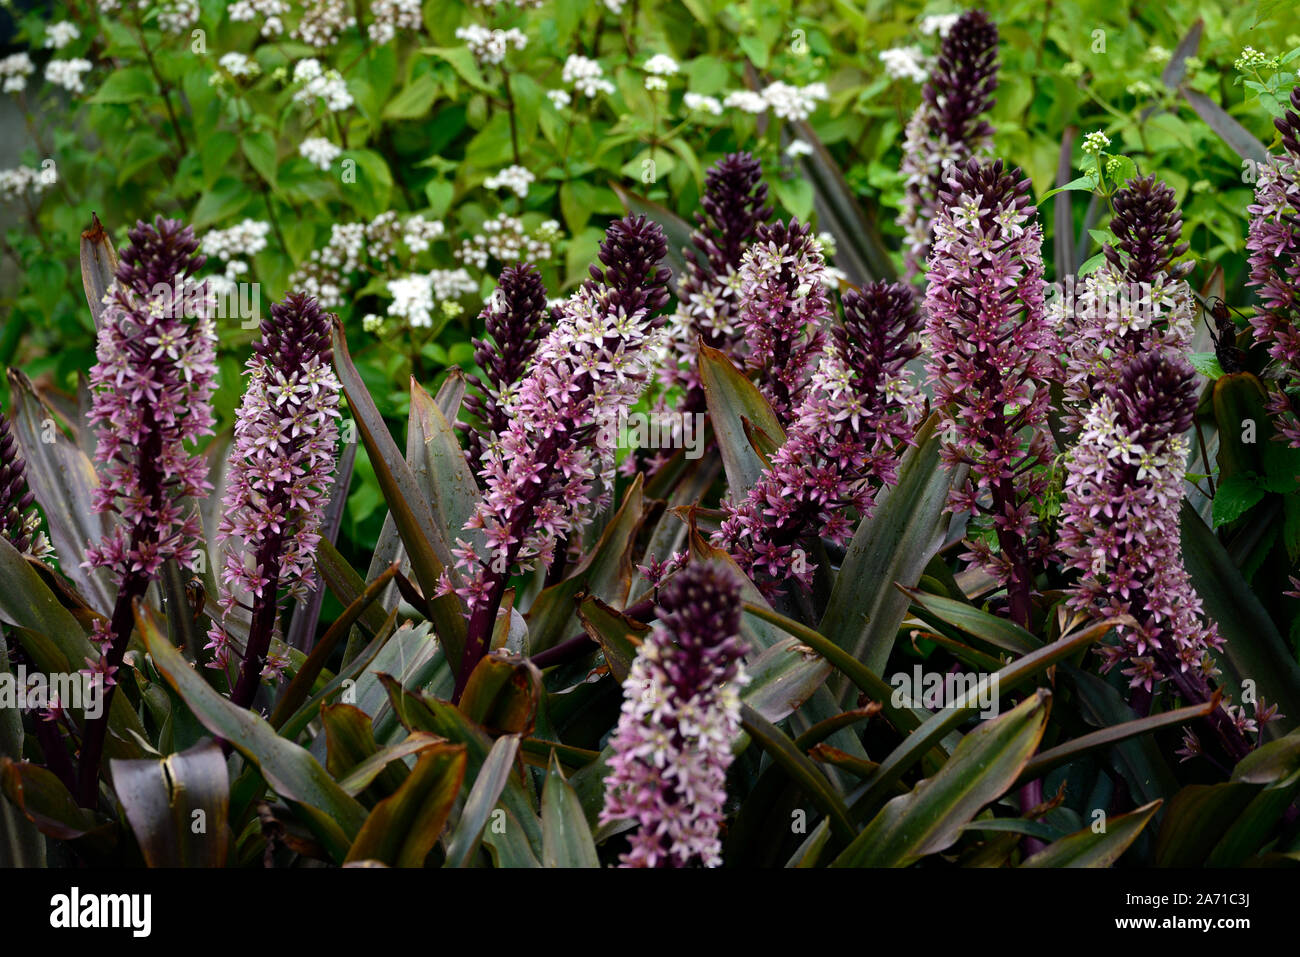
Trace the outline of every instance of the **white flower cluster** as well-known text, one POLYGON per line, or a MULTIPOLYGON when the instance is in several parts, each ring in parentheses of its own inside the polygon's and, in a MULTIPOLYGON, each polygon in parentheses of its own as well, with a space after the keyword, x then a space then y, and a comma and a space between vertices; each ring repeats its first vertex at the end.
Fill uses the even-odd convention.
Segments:
MULTIPOLYGON (((157 15, 155 23, 166 33, 177 34, 187 33, 197 24, 200 13, 198 0, 167 0, 156 4, 157 15)), ((142 12, 156 6, 153 0, 139 0, 137 6, 142 12)), ((114 9, 118 4, 114 3, 114 9)))
POLYGON ((552 244, 560 238, 560 226, 556 220, 547 220, 532 237, 528 235, 521 219, 502 213, 496 217, 483 223, 481 232, 465 240, 455 254, 460 259, 482 269, 486 268, 490 257, 504 263, 523 261, 536 262, 550 259, 552 255, 552 244))
POLYGON ((84 93, 85 89, 81 76, 92 68, 90 61, 82 58, 58 59, 52 60, 46 65, 45 78, 49 82, 62 87, 74 93, 84 93))
POLYGON ((311 137, 303 141, 299 147, 299 153, 321 171, 328 171, 342 152, 339 147, 326 138, 322 137, 311 137))
POLYGON ((667 90, 667 77, 676 75, 679 71, 679 66, 673 58, 665 54, 656 54, 646 61, 643 68, 648 75, 645 81, 645 89, 650 90, 667 90))
POLYGON ((529 186, 535 179, 534 175, 525 167, 518 165, 512 165, 499 171, 485 180, 484 186, 490 190, 510 189, 522 198, 527 196, 529 186))
POLYGON ((428 220, 418 214, 412 216, 406 220, 402 227, 402 238, 409 251, 415 255, 427 251, 433 241, 443 236, 445 232, 444 223, 434 220, 428 220))
POLYGON ((1087 154, 1095 154, 1099 153, 1112 144, 1110 139, 1103 131, 1093 131, 1085 135, 1082 147, 1083 152, 1087 154))
POLYGON ((322 70, 319 61, 313 58, 299 60, 294 66, 293 81, 304 85, 294 94, 293 101, 310 103, 318 98, 324 101, 328 110, 338 112, 350 108, 354 101, 341 74, 336 70, 322 70))
POLYGON ((389 316, 405 319, 413 328, 426 328, 432 326, 432 310, 434 306, 432 283, 430 276, 418 274, 389 280, 387 286, 392 299, 387 311, 389 316))
POLYGON ((879 54, 879 58, 883 64, 886 72, 892 78, 910 80, 921 84, 927 79, 926 58, 920 47, 914 46, 888 48, 879 54))
POLYGON ((270 231, 269 223, 246 218, 235 226, 221 230, 212 230, 205 234, 201 243, 202 252, 211 257, 226 262, 224 278, 232 282, 248 271, 247 258, 253 256, 267 247, 267 237, 270 231))
POLYGON ((515 27, 505 30, 488 28, 478 24, 472 24, 466 27, 457 28, 454 36, 464 41, 479 64, 498 64, 503 61, 511 44, 517 50, 523 50, 527 43, 527 36, 515 27))
POLYGON ((945 38, 962 15, 961 13, 946 14, 926 16, 919 22, 919 28, 922 34, 929 36, 937 34, 941 38, 945 38))
POLYGON ((435 298, 439 300, 449 300, 465 295, 477 293, 479 285, 464 268, 456 269, 434 269, 429 274, 435 298))
POLYGON ((61 21, 46 26, 44 46, 49 49, 60 50, 81 35, 77 25, 70 21, 61 21))
POLYGON ((34 72, 34 65, 27 53, 21 52, 9 55, 0 60, 0 77, 3 77, 3 83, 0 87, 5 93, 18 92, 25 89, 28 77, 34 72))
POLYGON ((815 82, 803 87, 797 87, 778 81, 767 86, 763 92, 763 97, 776 115, 783 119, 798 121, 806 120, 816 108, 818 102, 825 101, 830 97, 825 83, 815 82))
POLYGON ((372 0, 370 7, 372 20, 368 27, 369 36, 374 43, 382 45, 393 40, 398 30, 420 30, 423 25, 422 11, 420 0, 372 0))
POLYGON ((0 170, 0 197, 6 201, 11 201, 25 195, 38 195, 57 181, 53 166, 37 169, 21 164, 18 168, 0 170))
POLYGON ((800 157, 812 155, 813 149, 811 145, 802 139, 793 139, 785 150, 785 154, 792 159, 796 159, 800 157))
POLYGON ((755 114, 760 114, 766 112, 769 105, 761 93, 745 90, 729 92, 722 103, 728 109, 736 109, 755 114))
POLYGON ((562 70, 562 81, 573 86, 578 91, 590 99, 602 92, 611 95, 614 91, 613 83, 603 77, 603 69, 597 61, 578 54, 570 54, 567 59, 562 70))
POLYGON ((432 326, 432 314, 435 302, 443 302, 444 312, 451 313, 457 311, 451 300, 478 290, 478 285, 464 269, 451 270, 434 270, 427 274, 416 274, 387 281, 388 290, 393 299, 387 310, 389 316, 406 320, 414 328, 426 328, 432 326))
POLYGON ((815 82, 803 87, 798 87, 779 81, 768 84, 761 93, 745 90, 728 93, 722 105, 729 109, 736 109, 755 114, 765 113, 769 108, 780 118, 792 120, 805 120, 816 108, 817 102, 828 100, 829 93, 825 83, 815 82))
POLYGON ((571 97, 567 90, 557 88, 547 91, 546 95, 557 110, 562 110, 568 107, 571 103, 571 97))
POLYGON ((356 19, 352 12, 352 5, 346 0, 307 0, 302 16, 293 32, 294 38, 322 50, 337 43, 342 32, 356 26, 356 19))
POLYGON ((709 113, 715 116, 721 115, 723 111, 723 103, 714 97, 690 92, 686 92, 683 98, 683 102, 687 109, 709 113))
POLYGON ((265 19, 260 31, 263 37, 271 38, 280 36, 284 31, 282 17, 290 11, 288 0, 237 0, 228 7, 229 18, 235 22, 249 22, 261 15, 265 19))
POLYGON ((218 61, 219 66, 233 77, 241 78, 246 77, 250 78, 257 76, 260 72, 260 68, 256 61, 241 52, 231 52, 222 55, 218 61))

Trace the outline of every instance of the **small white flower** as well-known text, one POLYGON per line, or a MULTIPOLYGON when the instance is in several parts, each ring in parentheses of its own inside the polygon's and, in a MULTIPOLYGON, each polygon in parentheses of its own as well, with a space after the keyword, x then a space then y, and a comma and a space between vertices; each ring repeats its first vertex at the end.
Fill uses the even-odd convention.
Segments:
POLYGON ((644 84, 646 89, 650 91, 663 91, 667 90, 668 86, 667 80, 663 77, 657 76, 646 76, 644 84))
POLYGON ((646 61, 643 68, 648 73, 660 76, 669 76, 676 75, 679 71, 679 66, 673 58, 664 54, 656 54, 646 61))
POLYGON ((455 36, 464 41, 479 64, 500 64, 504 59, 511 45, 517 50, 523 50, 527 43, 527 36, 515 27, 508 30, 490 29, 478 24, 473 24, 456 29, 455 36))
POLYGON ((52 60, 46 65, 45 76, 47 81, 64 88, 74 93, 84 93, 85 89, 81 76, 92 68, 90 61, 80 58, 63 60, 59 59, 52 60))
POLYGON ((886 72, 890 77, 911 80, 918 83, 924 82, 927 76, 925 55, 918 46, 888 48, 878 55, 883 64, 886 72))
POLYGON ((70 21, 61 21, 46 26, 44 47, 51 49, 61 49, 80 36, 80 32, 76 24, 70 21))
POLYGON ((919 26, 921 33, 928 36, 937 34, 941 37, 946 37, 956 23, 961 17, 960 13, 945 14, 926 16, 920 21, 919 26))
POLYGON ((600 91, 611 95, 614 91, 613 83, 603 77, 603 69, 597 61, 578 54, 570 54, 567 59, 562 71, 562 82, 573 85, 578 92, 592 100, 600 91))
POLYGON ((504 188, 510 189, 522 198, 527 196, 529 186, 535 179, 534 175, 524 167, 517 165, 512 165, 499 171, 485 180, 484 185, 487 189, 498 190, 504 188))
POLYGON ((24 52, 8 55, 0 60, 0 77, 4 78, 2 88, 4 93, 18 92, 26 89, 27 77, 33 73, 35 68, 28 54, 24 52))
POLYGON ((723 112, 723 104, 715 97, 688 92, 683 96, 683 102, 687 109, 709 113, 716 116, 723 112))
POLYGON ((780 118, 797 121, 806 120, 816 108, 817 102, 826 100, 830 97, 825 83, 816 82, 801 88, 778 81, 767 86, 763 92, 763 98, 771 107, 774 113, 780 118))
POLYGON ((785 151, 786 155, 792 158, 796 158, 811 155, 814 151, 810 144, 803 140, 799 139, 794 139, 787 147, 785 151))
POLYGON ((565 89, 553 89, 547 91, 546 95, 550 101, 558 110, 562 110, 568 107, 571 102, 571 96, 565 89))
POLYGON ((252 77, 257 75, 260 71, 258 64, 243 53, 232 52, 223 55, 219 58, 218 65, 233 77, 252 77))
POLYGON ((340 148, 329 140, 323 137, 313 137, 305 140, 300 144, 299 153, 320 170, 327 171, 342 152, 340 148))
POLYGON ((736 109, 755 114, 765 113, 769 104, 762 94, 747 90, 728 92, 722 104, 729 109, 736 109))
POLYGON ((1082 149, 1084 153, 1091 154, 1097 154, 1107 147, 1111 145, 1111 140, 1103 131, 1094 131, 1087 134, 1084 138, 1082 149))

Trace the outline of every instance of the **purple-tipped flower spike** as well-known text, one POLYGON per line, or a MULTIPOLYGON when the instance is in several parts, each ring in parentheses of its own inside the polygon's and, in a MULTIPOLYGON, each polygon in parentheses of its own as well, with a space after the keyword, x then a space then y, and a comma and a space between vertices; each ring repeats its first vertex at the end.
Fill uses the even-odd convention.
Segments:
POLYGON ((843 545, 853 533, 852 512, 862 519, 871 514, 877 489, 895 482, 899 442, 908 439, 919 405, 906 363, 920 352, 914 336, 921 321, 911 289, 901 284, 879 281, 844 294, 844 323, 832 330, 832 339, 783 446, 773 455, 771 464, 739 506, 723 505, 728 514, 718 535, 718 544, 725 546, 762 589, 771 596, 791 577, 810 587, 816 566, 810 559, 809 545, 819 537, 843 545))
POLYGON ((205 460, 187 451, 184 445, 212 432, 213 418, 210 403, 215 371, 215 333, 207 309, 206 290, 187 278, 204 263, 191 227, 158 217, 154 224, 139 223, 130 233, 131 244, 124 249, 114 284, 107 296, 90 383, 94 395, 89 420, 96 429, 100 484, 93 495, 96 512, 117 512, 122 519, 106 539, 88 550, 88 565, 113 569, 122 585, 129 579, 151 581, 166 560, 175 556, 184 566, 195 562, 201 532, 197 510, 183 511, 182 500, 208 492, 205 460))
MULTIPOLYGON (((121 664, 133 625, 133 605, 169 558, 191 568, 198 559, 201 524, 197 509, 186 501, 209 492, 205 458, 187 451, 185 445, 212 431, 211 397, 215 372, 215 339, 207 286, 190 278, 203 263, 192 228, 158 216, 153 224, 140 222, 131 230, 105 303, 98 334, 97 361, 89 376, 93 397, 89 421, 96 430, 100 483, 92 498, 95 511, 117 513, 119 520, 110 534, 87 550, 87 565, 112 569, 120 588, 111 619, 96 625, 94 638, 100 647, 100 659, 91 666, 105 676, 108 684, 103 711, 107 716, 113 689, 111 676, 121 664)), ((105 716, 89 722, 83 743, 78 796, 84 806, 94 806, 106 723, 105 716)))
POLYGON ((902 170, 906 178, 904 204, 897 223, 905 230, 905 276, 909 280, 916 276, 929 255, 932 225, 940 193, 950 168, 991 149, 993 128, 980 116, 991 108, 997 84, 997 28, 981 10, 967 12, 958 19, 943 42, 937 61, 923 90, 923 100, 908 123, 905 134, 902 170))
POLYGON ((40 559, 50 555, 53 550, 47 538, 40 528, 40 515, 34 510, 35 498, 27 486, 24 460, 19 453, 16 441, 6 417, 0 411, 0 535, 21 553, 40 559))
POLYGON ((774 208, 767 204, 768 191, 759 161, 746 151, 727 155, 708 171, 701 201, 702 211, 695 213, 697 225, 690 236, 693 249, 686 251, 687 267, 680 282, 678 292, 679 309, 673 319, 671 338, 677 361, 667 363, 663 370, 665 387, 682 386, 686 392, 679 409, 686 413, 705 412, 706 402, 698 371, 698 345, 700 340, 734 358, 739 366, 739 270, 743 257, 759 226, 770 220, 774 208))
MULTIPOLYGON (((1059 546, 1067 567, 1079 570, 1082 576, 1067 601, 1073 608, 1105 618, 1126 615, 1136 620, 1136 628, 1122 623, 1115 628, 1119 643, 1102 649, 1105 671, 1123 661, 1132 686, 1152 692, 1157 684, 1169 679, 1188 702, 1210 701, 1209 679, 1216 673, 1212 653, 1223 646, 1215 624, 1202 619, 1201 602, 1182 563, 1179 518, 1188 448, 1183 434, 1192 424, 1198 399, 1197 376, 1183 358, 1153 352, 1127 360, 1084 417, 1078 440, 1067 458, 1059 546)), ((1230 733, 1224 744, 1239 758, 1248 747, 1239 731, 1230 733)), ((1235 721, 1221 708, 1213 723, 1224 731, 1235 721)))
POLYGON ((754 243, 745 254, 740 271, 740 321, 749 349, 746 363, 782 424, 787 425, 808 383, 810 368, 822 349, 831 312, 830 303, 824 280, 825 266, 821 251, 807 224, 792 220, 788 225, 779 222, 758 227, 754 243))
POLYGON ((745 649, 740 635, 741 588, 733 573, 707 565, 691 564, 668 580, 659 591, 656 626, 644 640, 624 684, 624 702, 619 722, 612 738, 601 823, 628 820, 640 825, 630 836, 631 849, 620 860, 626 867, 683 867, 698 862, 709 868, 721 865, 720 825, 723 819, 726 772, 732 760, 731 747, 740 730, 740 691, 747 682, 741 661, 745 649))
MULTIPOLYGON (((312 297, 295 293, 271 307, 247 365, 249 382, 237 415, 217 542, 237 542, 239 547, 227 548, 223 567, 221 605, 228 615, 245 595, 251 599, 251 631, 231 700, 247 707, 252 701, 265 670, 281 594, 301 599, 315 584, 314 557, 319 540, 320 523, 330 495, 337 458, 340 384, 331 366, 330 317, 312 297)), ((230 647, 223 627, 215 622, 208 637, 215 652, 212 667, 225 668, 238 653, 230 647)))
POLYGON ((1300 86, 1291 93, 1291 109, 1274 122, 1282 136, 1283 152, 1259 168, 1254 204, 1247 207, 1251 217, 1248 234, 1250 277, 1247 284, 1257 289, 1263 305, 1250 320, 1258 341, 1264 343, 1283 375, 1280 389, 1270 395, 1269 410, 1274 416, 1279 438, 1300 449, 1300 401, 1288 398, 1287 392, 1300 393, 1300 86))
POLYGON ((497 444, 488 449, 484 462, 485 496, 466 527, 483 530, 489 557, 481 560, 467 542, 457 542, 462 583, 445 576, 443 588, 461 595, 470 611, 466 649, 458 677, 457 696, 485 651, 511 570, 550 565, 558 541, 580 531, 612 490, 616 431, 619 415, 636 401, 650 378, 665 319, 655 314, 667 303, 669 270, 660 265, 668 247, 661 227, 643 217, 628 217, 610 225, 598 256, 605 269, 591 266, 591 278, 558 310, 555 326, 540 346, 509 410, 510 421, 497 444))
POLYGON ((1051 550, 1034 512, 1047 486, 1046 466, 1054 454, 1046 424, 1055 340, 1045 322, 1041 229, 1029 194, 1030 182, 1017 170, 973 159, 952 171, 936 215, 925 309, 931 356, 927 368, 946 425, 942 452, 945 463, 970 465, 969 478, 951 491, 951 510, 990 516, 998 549, 981 540, 969 540, 970 555, 1006 586, 1012 619, 1029 628, 1034 569, 1051 550))
POLYGON ((1188 351, 1194 330, 1196 303, 1184 277, 1193 265, 1190 261, 1177 264, 1173 261, 1187 251, 1187 244, 1179 242, 1182 222, 1173 190, 1153 177, 1131 179, 1113 198, 1115 212, 1111 226, 1119 242, 1102 247, 1107 262, 1084 279, 1077 295, 1070 293, 1053 301, 1048 314, 1058 329, 1064 362, 1067 427, 1076 432, 1088 408, 1103 388, 1118 381, 1119 370, 1129 359, 1155 350, 1179 357, 1188 351))
POLYGON ((477 423, 459 423, 468 436, 467 460, 476 473, 482 468, 485 445, 505 430, 509 420, 506 407, 510 395, 524 373, 538 346, 551 330, 545 285, 535 267, 529 264, 506 267, 501 273, 496 290, 481 314, 487 337, 474 340, 475 360, 483 371, 480 396, 473 391, 466 392, 464 404, 468 412, 477 419, 477 423))

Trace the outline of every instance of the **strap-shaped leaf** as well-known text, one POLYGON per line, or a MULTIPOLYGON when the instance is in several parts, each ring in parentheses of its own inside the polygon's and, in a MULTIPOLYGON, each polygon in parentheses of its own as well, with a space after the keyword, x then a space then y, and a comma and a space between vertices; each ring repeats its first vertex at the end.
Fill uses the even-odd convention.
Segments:
POLYGON ((581 805, 576 794, 564 776, 556 757, 552 753, 543 790, 541 813, 543 836, 543 865, 547 867, 578 868, 595 868, 600 866, 594 842, 581 805))
POLYGON ((1138 808, 1131 812, 1107 819, 1104 831, 1098 832, 1089 827, 1057 840, 1041 851, 1028 858, 1021 866, 1029 868, 1059 867, 1078 868, 1106 868, 1112 866, 1136 839, 1163 803, 1157 800, 1138 808))
POLYGON ((962 738, 952 755, 936 775, 919 783, 910 793, 891 799, 833 863, 837 867, 905 867, 956 842, 963 828, 983 808, 1010 788, 1040 742, 1050 709, 1051 693, 1041 688, 1011 711, 983 724, 962 738))

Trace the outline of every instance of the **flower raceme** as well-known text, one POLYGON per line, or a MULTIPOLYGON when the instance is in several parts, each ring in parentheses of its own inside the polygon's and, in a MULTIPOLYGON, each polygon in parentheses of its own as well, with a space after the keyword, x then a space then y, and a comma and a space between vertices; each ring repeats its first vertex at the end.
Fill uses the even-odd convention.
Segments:
POLYGON ((719 827, 723 819, 726 773, 732 760, 731 745, 740 731, 740 691, 747 682, 741 660, 745 650, 740 634, 740 585, 733 573, 706 564, 691 564, 671 577, 659 590, 656 625, 642 643, 623 686, 624 698, 620 719, 611 739, 601 823, 628 820, 639 825, 630 837, 631 848, 620 860, 627 867, 682 867, 698 862, 710 868, 721 864, 719 827))
POLYGON ((1291 109, 1274 122, 1282 136, 1283 152, 1260 167, 1255 192, 1255 203, 1248 207, 1251 218, 1248 234, 1250 277, 1247 284, 1257 289, 1263 305, 1250 320, 1258 341, 1267 345, 1269 354, 1283 372, 1282 388, 1269 395, 1269 411, 1274 416, 1280 439, 1300 449, 1300 401, 1289 399, 1287 392, 1300 390, 1300 87, 1291 93, 1291 109))
POLYGON ((558 544, 587 525, 591 510, 607 499, 613 487, 615 450, 609 426, 635 402, 649 381, 664 319, 656 315, 668 299, 669 269, 660 265, 668 247, 661 227, 643 217, 628 217, 610 225, 598 256, 605 269, 591 266, 592 277, 557 310, 554 327, 538 347, 531 366, 508 409, 510 423, 484 458, 485 495, 466 527, 483 530, 487 553, 481 559, 467 541, 458 541, 458 575, 447 574, 443 581, 444 592, 455 591, 469 607, 468 641, 456 693, 483 654, 512 568, 549 567, 558 544))
POLYGON ((88 722, 83 741, 77 799, 88 808, 96 803, 98 776, 116 670, 121 664, 133 626, 133 605, 170 558, 192 568, 199 557, 200 519, 192 500, 210 491, 205 460, 185 448, 213 429, 211 402, 215 371, 215 337, 205 285, 190 278, 203 263, 192 228, 160 216, 151 224, 140 222, 131 230, 105 301, 97 340, 97 362, 89 375, 93 401, 88 421, 96 429, 99 480, 93 499, 95 511, 116 513, 118 520, 106 538, 87 548, 87 566, 109 568, 117 578, 119 591, 110 620, 96 622, 93 638, 99 648, 99 659, 88 663, 107 683, 102 717, 88 722))
POLYGON ((911 289, 900 284, 880 281, 843 294, 844 323, 836 327, 785 442, 743 502, 723 506, 728 515, 717 537, 766 593, 775 593, 777 584, 793 577, 810 587, 816 566, 809 558, 809 546, 819 537, 843 545, 853 533, 852 512, 860 519, 871 514, 877 487, 895 482, 898 444, 909 438, 919 396, 904 365, 920 351, 915 339, 920 319, 911 289))
POLYGON ((768 190, 759 161, 749 153, 728 154, 708 171, 701 203, 702 211, 695 214, 697 224, 691 235, 692 250, 686 252, 687 266, 678 289, 679 308, 672 321, 671 344, 677 356, 664 365, 664 386, 680 385, 686 391, 679 410, 686 413, 701 413, 707 407, 697 368, 699 342, 726 353, 740 364, 738 335, 739 289, 738 273, 743 257, 759 226, 770 220, 773 210, 767 202, 768 190))
POLYGON ((807 224, 792 220, 789 224, 779 223, 758 226, 753 244, 745 254, 740 270, 740 308, 738 318, 749 347, 746 363, 782 424, 787 425, 808 384, 810 368, 823 348, 825 337, 824 327, 831 316, 830 300, 824 283, 825 265, 820 249, 807 224))
MULTIPOLYGON (((261 678, 273 676, 282 662, 266 660, 281 592, 301 599, 315 584, 314 557, 320 536, 319 529, 333 482, 337 454, 340 384, 331 366, 330 318, 310 296, 295 294, 272 306, 247 364, 248 384, 236 418, 223 511, 217 538, 219 543, 239 542, 239 548, 226 548, 222 574, 221 608, 228 617, 246 596, 253 617, 232 700, 244 706, 251 704, 261 678)), ((214 655, 212 667, 225 668, 236 656, 223 625, 214 623, 209 636, 214 655)))
POLYGON ((509 418, 506 408, 518 383, 539 345, 551 330, 545 285, 535 267, 529 264, 505 267, 502 272, 495 292, 481 314, 488 338, 474 340, 476 363, 483 369, 482 396, 468 391, 464 400, 466 410, 478 420, 478 427, 464 426, 468 441, 467 460, 476 472, 483 466, 484 447, 507 429, 509 418))
POLYGON ((152 224, 140 223, 130 231, 130 245, 123 250, 115 282, 107 295, 97 346, 97 362, 91 372, 92 406, 89 419, 96 432, 100 482, 93 499, 96 512, 116 512, 121 519, 103 541, 88 550, 89 566, 111 568, 122 585, 129 579, 152 580, 170 557, 190 566, 197 558, 201 530, 197 510, 183 501, 209 492, 204 459, 187 451, 185 445, 212 431, 213 419, 210 402, 215 371, 215 333, 199 287, 188 277, 204 263, 192 230, 178 221, 159 218, 152 224))
POLYGON ((1113 195, 1115 214, 1110 225, 1119 242, 1102 247, 1107 262, 1084 279, 1078 296, 1055 298, 1048 314, 1059 330, 1061 354, 1064 358, 1064 389, 1068 404, 1065 419, 1070 430, 1077 431, 1088 408, 1105 387, 1118 381, 1119 371, 1128 360, 1154 350, 1179 357, 1188 351, 1194 330, 1196 307, 1189 284, 1183 279, 1193 263, 1173 263, 1188 247, 1180 241, 1181 219, 1173 189, 1151 177, 1132 179, 1113 195))
MULTIPOLYGON (((1154 350, 1123 361, 1113 382, 1107 383, 1083 417, 1077 440, 1067 459, 1059 543, 1065 566, 1082 573, 1068 600, 1072 608, 1106 618, 1128 615, 1137 623, 1116 625, 1118 643, 1101 648, 1105 671, 1124 661, 1131 686, 1151 693, 1159 683, 1171 682, 1187 703, 1211 700, 1209 680, 1217 673, 1212 655, 1224 643, 1214 623, 1203 620, 1200 600, 1182 563, 1179 517, 1188 447, 1184 433, 1192 424, 1198 399, 1197 375, 1184 358, 1154 350)), ((1219 708, 1209 719, 1230 754, 1239 759, 1249 748, 1242 734, 1255 726, 1240 709, 1219 708)))
POLYGON ((925 307, 931 349, 927 368, 944 421, 943 460, 950 465, 969 464, 969 477, 950 492, 952 510, 990 516, 998 548, 978 539, 968 541, 971 556, 1006 586, 1012 619, 1028 628, 1034 569, 1051 550, 1033 512, 1047 486, 1046 467, 1054 451, 1046 426, 1055 339, 1045 322, 1041 233, 1029 195, 1030 183, 1017 170, 973 158, 952 171, 936 214, 925 307))
POLYGON ((997 83, 997 28, 981 10, 962 14, 948 31, 933 70, 923 90, 923 99, 906 127, 902 168, 905 178, 904 206, 897 222, 905 230, 905 272, 908 279, 917 275, 929 255, 932 225, 941 190, 950 168, 990 149, 993 129, 981 116, 991 108, 997 83))

